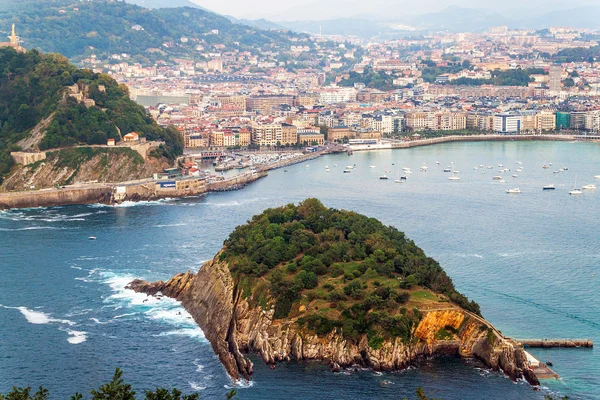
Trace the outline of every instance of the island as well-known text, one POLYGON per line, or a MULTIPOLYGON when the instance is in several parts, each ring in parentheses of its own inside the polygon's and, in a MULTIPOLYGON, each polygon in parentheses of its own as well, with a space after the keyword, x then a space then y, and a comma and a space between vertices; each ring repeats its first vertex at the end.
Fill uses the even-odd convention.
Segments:
POLYGON ((197 273, 180 273, 166 282, 132 281, 127 288, 150 295, 162 294, 179 300, 200 326, 232 380, 251 379, 253 366, 246 353, 257 353, 269 366, 284 361, 316 360, 328 363, 332 369, 366 367, 378 371, 402 370, 427 357, 444 355, 479 359, 489 368, 502 371, 513 379, 525 379, 533 385, 540 385, 528 355, 520 344, 505 337, 481 316, 479 305, 457 291, 450 278, 436 261, 430 258, 399 230, 356 212, 327 208, 318 199, 307 199, 301 203, 268 209, 233 231, 213 260, 204 263, 197 273))

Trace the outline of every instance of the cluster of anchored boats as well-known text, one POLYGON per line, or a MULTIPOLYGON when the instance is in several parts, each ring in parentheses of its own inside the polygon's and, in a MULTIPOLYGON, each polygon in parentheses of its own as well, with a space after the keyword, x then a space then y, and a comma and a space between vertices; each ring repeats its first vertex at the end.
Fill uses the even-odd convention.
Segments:
MULTIPOLYGON (((584 190, 595 190, 596 186, 594 183, 585 185, 580 188, 577 187, 577 176, 573 188, 569 193, 571 195, 577 195, 582 194, 584 190)), ((398 173, 394 182, 401 183, 406 180, 412 172, 410 167, 398 168, 398 173)), ((443 172, 450 173, 448 180, 455 181, 460 181, 459 171, 454 168, 454 162, 451 162, 450 165, 443 169, 443 172)), ((498 175, 494 175, 492 179, 501 183, 506 183, 502 175, 500 175, 511 171, 511 169, 506 167, 502 164, 498 164, 498 175)), ((490 164, 485 168, 483 164, 472 168, 475 170, 481 170, 481 174, 486 174, 486 170, 494 169, 490 164)), ((519 173, 523 171, 522 162, 519 161, 512 177, 517 178, 519 173)), ((518 194, 522 192, 519 188, 512 188, 505 191, 509 194, 518 194)), ((351 173, 356 166, 356 164, 345 166, 344 173, 351 173)), ((379 180, 389 180, 388 174, 392 171, 386 170, 384 175, 379 176, 379 180)), ((557 188, 552 184, 542 186, 542 190, 554 190, 557 188)), ((420 172, 426 172, 429 168, 424 162, 420 168, 420 172)), ((552 172, 556 174, 569 170, 565 167, 552 172)), ((546 169, 553 165, 551 163, 547 164, 545 163, 542 168, 546 169)), ((600 179, 600 175, 595 175, 594 179, 600 179)), ((437 166, 441 166, 439 161, 436 161, 437 166)), ((326 171, 329 172, 329 167, 326 165, 326 171)), ((377 168, 373 165, 370 165, 370 168, 377 168)), ((337 167, 336 163, 333 167, 337 167)))

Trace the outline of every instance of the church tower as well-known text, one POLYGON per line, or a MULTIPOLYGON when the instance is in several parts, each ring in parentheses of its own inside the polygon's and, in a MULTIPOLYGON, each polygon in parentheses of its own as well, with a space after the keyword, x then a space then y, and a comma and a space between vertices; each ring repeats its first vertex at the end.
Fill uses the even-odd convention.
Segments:
POLYGON ((17 46, 19 45, 19 40, 16 34, 15 28, 15 24, 13 22, 12 27, 12 32, 10 36, 9 35, 10 43, 11 45, 16 47, 17 46))

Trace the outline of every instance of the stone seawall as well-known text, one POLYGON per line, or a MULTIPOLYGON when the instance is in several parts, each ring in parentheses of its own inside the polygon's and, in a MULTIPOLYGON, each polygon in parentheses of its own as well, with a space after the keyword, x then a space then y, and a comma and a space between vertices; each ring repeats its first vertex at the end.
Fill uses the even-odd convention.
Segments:
POLYGON ((167 198, 175 198, 196 196, 213 191, 218 191, 237 186, 248 184, 267 175, 266 171, 253 174, 248 173, 224 180, 207 183, 202 179, 188 179, 176 181, 176 187, 162 188, 158 182, 148 181, 131 184, 88 184, 83 187, 68 187, 56 189, 47 189, 35 191, 31 191, 0 193, 0 209, 40 207, 81 204, 93 204, 97 203, 108 204, 119 203, 125 201, 146 201, 167 198))
POLYGON ((110 185, 103 185, 88 188, 58 189, 52 189, 26 192, 4 193, 0 194, 0 209, 43 207, 64 205, 81 204, 108 203, 112 197, 113 189, 110 185))
POLYGON ((392 148, 407 148, 430 145, 441 143, 456 142, 498 141, 570 141, 575 140, 574 136, 562 135, 463 135, 454 135, 428 139, 421 139, 405 142, 396 142, 392 143, 392 148))

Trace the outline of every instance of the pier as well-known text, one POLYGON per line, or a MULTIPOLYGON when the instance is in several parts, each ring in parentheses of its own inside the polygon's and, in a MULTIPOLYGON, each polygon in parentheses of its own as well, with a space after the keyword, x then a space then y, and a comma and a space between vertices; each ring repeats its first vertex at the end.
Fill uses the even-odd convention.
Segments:
POLYGON ((593 341, 589 339, 521 339, 516 340, 525 347, 536 348, 593 348, 593 341))

